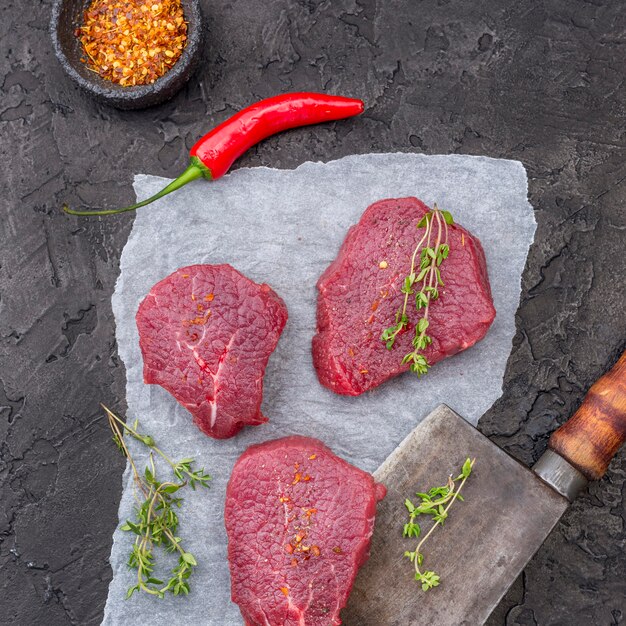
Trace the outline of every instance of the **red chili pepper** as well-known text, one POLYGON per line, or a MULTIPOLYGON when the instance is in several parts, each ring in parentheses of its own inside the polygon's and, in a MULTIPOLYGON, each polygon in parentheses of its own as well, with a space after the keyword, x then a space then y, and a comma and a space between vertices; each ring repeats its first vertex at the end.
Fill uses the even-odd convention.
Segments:
POLYGON ((131 206, 119 209, 88 211, 72 210, 66 204, 63 208, 66 213, 83 216, 116 214, 134 210, 151 203, 190 182, 201 177, 214 180, 224 175, 236 159, 251 147, 269 136, 291 128, 352 117, 363 112, 365 106, 361 100, 307 92, 297 92, 277 96, 260 101, 244 109, 227 120, 205 135, 192 147, 190 164, 184 172, 161 191, 149 198, 131 206))

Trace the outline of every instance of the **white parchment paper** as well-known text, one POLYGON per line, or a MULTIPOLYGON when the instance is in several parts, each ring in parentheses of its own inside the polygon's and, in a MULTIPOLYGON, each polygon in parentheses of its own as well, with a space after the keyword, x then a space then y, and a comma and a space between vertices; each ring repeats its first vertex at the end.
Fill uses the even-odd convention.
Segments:
MULTIPOLYGON (((170 626, 180 624, 241 625, 239 610, 231 601, 223 513, 225 487, 235 460, 250 444, 295 433, 321 438, 339 455, 367 471, 373 471, 429 411, 444 401, 474 424, 500 395, 502 379, 514 332, 514 316, 520 297, 520 278, 535 229, 533 210, 527 201, 527 173, 519 162, 467 156, 429 156, 397 153, 353 156, 325 164, 306 162, 295 170, 241 169, 215 182, 197 181, 149 207, 139 210, 121 260, 121 271, 113 298, 119 353, 126 367, 128 414, 174 458, 193 457, 215 477, 210 490, 191 492, 185 497, 180 534, 198 561, 189 597, 160 600, 139 595, 125 601, 125 593, 135 574, 125 565, 133 537, 117 529, 110 560, 113 572, 103 624, 141 625, 170 626), (358 398, 341 397, 319 386, 312 364, 310 343, 315 330, 316 280, 336 255, 349 227, 356 223, 367 206, 378 199, 413 195, 452 212, 456 220, 479 237, 485 249, 497 316, 486 337, 474 347, 435 366, 422 381, 407 373, 358 398), (190 415, 162 388, 144 384, 135 315, 139 303, 153 284, 179 267, 192 263, 229 263, 255 281, 269 283, 286 302, 290 319, 266 370, 263 409, 270 423, 247 429, 228 441, 214 441, 193 426, 190 415)), ((134 180, 138 200, 149 196, 168 183, 163 178, 141 175, 134 180)), ((132 515, 133 499, 129 470, 119 511, 121 521, 132 515)), ((142 449, 131 447, 143 468, 142 449)))

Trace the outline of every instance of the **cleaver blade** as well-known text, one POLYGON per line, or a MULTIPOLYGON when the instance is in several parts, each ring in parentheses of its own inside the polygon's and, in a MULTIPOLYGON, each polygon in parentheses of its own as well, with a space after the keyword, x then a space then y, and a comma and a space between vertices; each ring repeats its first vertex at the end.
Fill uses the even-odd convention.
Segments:
MULTIPOLYGON (((551 436, 548 449, 531 471, 503 451, 447 406, 439 406, 411 432, 373 475, 387 487, 387 496, 378 506, 369 559, 359 572, 342 618, 345 626, 451 626, 483 624, 567 509, 571 501, 589 481, 603 476, 611 459, 626 438, 626 351, 611 372, 594 384, 577 413, 551 436), (467 457, 476 459, 472 473, 463 488, 464 501, 455 501, 444 525, 435 529, 423 547, 424 561, 421 569, 434 570, 440 577, 440 585, 424 593, 414 578, 413 564, 403 554, 414 550, 420 539, 402 537, 402 529, 409 516, 404 503, 406 498, 419 502, 415 494, 446 483, 449 474, 456 478, 467 457)), ((422 533, 427 532, 431 524, 430 519, 422 524, 422 533)))
MULTIPOLYGON (((508 455, 447 406, 441 405, 417 426, 373 475, 387 487, 387 497, 378 505, 370 558, 358 575, 343 619, 346 626, 410 626, 437 624, 476 625, 484 622, 568 507, 569 501, 546 484, 535 474, 508 455), (455 502, 443 527, 435 530, 424 546, 424 568, 436 570, 441 579, 440 586, 425 593, 414 579, 413 565, 403 555, 405 550, 414 550, 418 540, 402 538, 402 528, 408 514, 404 502, 407 497, 416 502, 415 492, 446 484, 449 474, 458 475, 467 457, 477 458, 472 473, 463 488, 464 501, 455 502)), ((431 525, 426 522, 423 532, 431 525)))

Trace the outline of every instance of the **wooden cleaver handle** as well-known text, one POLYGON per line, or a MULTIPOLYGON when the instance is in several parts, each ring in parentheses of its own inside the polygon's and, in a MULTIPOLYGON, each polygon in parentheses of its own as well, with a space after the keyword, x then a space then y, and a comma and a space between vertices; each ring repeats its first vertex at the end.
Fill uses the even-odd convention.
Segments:
POLYGON ((614 367, 591 387, 579 408, 569 420, 552 434, 548 446, 580 471, 590 480, 596 480, 602 477, 606 471, 611 460, 626 440, 626 352, 624 352, 614 367))

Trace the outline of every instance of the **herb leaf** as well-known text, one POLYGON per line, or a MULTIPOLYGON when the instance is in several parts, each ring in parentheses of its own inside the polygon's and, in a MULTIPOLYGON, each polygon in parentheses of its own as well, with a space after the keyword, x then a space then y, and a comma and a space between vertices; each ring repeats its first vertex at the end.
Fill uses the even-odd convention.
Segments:
POLYGON ((408 327, 409 321, 407 312, 409 296, 415 295, 415 309, 423 314, 415 326, 415 336, 412 342, 414 350, 403 357, 401 363, 409 366, 409 369, 420 377, 428 372, 430 365, 422 352, 432 343, 432 338, 426 334, 429 324, 428 320, 430 303, 440 297, 438 286, 443 287, 444 283, 441 276, 440 267, 451 252, 448 243, 448 226, 453 225, 454 221, 450 212, 440 210, 435 203, 433 210, 427 212, 417 224, 418 229, 425 228, 425 232, 413 252, 409 274, 404 278, 400 292, 405 295, 403 304, 396 314, 396 323, 383 331, 381 338, 388 350, 392 350, 398 335, 408 327), (434 248, 430 243, 434 238, 434 248))
POLYGON ((136 538, 128 559, 128 566, 137 570, 137 583, 127 590, 126 599, 130 598, 136 590, 162 598, 169 592, 176 596, 189 593, 189 579, 197 562, 194 556, 183 549, 181 538, 177 536, 179 521, 176 511, 182 504, 182 498, 172 495, 188 485, 194 490, 197 485, 207 488, 211 477, 203 469, 197 470, 193 469, 194 459, 188 458, 175 462, 157 447, 153 438, 139 433, 136 419, 132 428, 102 404, 107 415, 116 445, 130 463, 137 491, 136 520, 128 520, 120 526, 121 530, 134 533, 136 538), (172 569, 170 579, 166 582, 152 575, 155 567, 155 559, 153 551, 158 545, 167 551, 179 553, 178 564, 172 569), (148 466, 140 474, 124 440, 125 433, 150 448, 148 466), (171 468, 177 481, 158 481, 154 454, 161 456, 171 468))
POLYGON ((423 591, 427 591, 440 585, 440 577, 433 571, 428 570, 422 571, 421 568, 424 558, 422 547, 433 532, 439 525, 443 526, 449 514, 450 509, 455 500, 464 501, 460 493, 471 472, 476 459, 467 458, 463 465, 461 472, 455 479, 450 476, 446 485, 429 489, 428 493, 420 492, 415 493, 420 498, 421 502, 417 507, 408 497, 404 503, 409 515, 409 521, 403 526, 403 537, 419 537, 421 533, 421 526, 414 520, 420 515, 428 515, 432 518, 433 524, 417 545, 414 551, 405 551, 403 555, 413 563, 415 571, 415 580, 420 583, 423 591), (460 481, 457 489, 456 483, 460 481))

